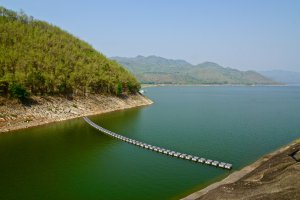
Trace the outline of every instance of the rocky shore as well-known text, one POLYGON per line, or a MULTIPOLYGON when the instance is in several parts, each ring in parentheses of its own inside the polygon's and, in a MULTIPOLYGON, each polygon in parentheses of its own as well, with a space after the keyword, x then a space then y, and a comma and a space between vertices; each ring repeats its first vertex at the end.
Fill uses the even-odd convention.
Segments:
POLYGON ((246 167, 239 171, 233 173, 226 178, 186 197, 182 200, 258 200, 296 200, 300 199, 300 142, 299 140, 263 157, 254 163, 246 167))
POLYGON ((140 94, 132 95, 120 97, 99 95, 91 95, 84 97, 73 97, 71 100, 64 97, 31 97, 31 100, 26 102, 21 103, 17 100, 0 99, 0 133, 36 126, 53 122, 66 120, 83 116, 88 115, 100 114, 103 113, 140 106, 149 105, 153 103, 151 100, 140 94))

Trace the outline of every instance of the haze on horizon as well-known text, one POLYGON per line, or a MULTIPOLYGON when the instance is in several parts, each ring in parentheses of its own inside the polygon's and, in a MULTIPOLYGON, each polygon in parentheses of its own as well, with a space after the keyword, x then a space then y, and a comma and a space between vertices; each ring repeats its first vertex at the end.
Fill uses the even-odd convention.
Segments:
POLYGON ((153 0, 149 1, 143 0, 131 0, 126 2, 121 0, 108 0, 104 1, 88 0, 83 2, 66 0, 66 1, 51 0, 39 1, 29 0, 25 1, 17 0, 1 0, 0 5, 16 11, 24 10, 26 14, 34 16, 34 18, 46 21, 56 25, 91 44, 95 48, 109 57, 113 56, 132 57, 139 55, 147 56, 154 55, 174 59, 183 59, 194 64, 210 61, 218 63, 223 66, 246 70, 250 69, 260 71, 265 70, 280 69, 300 72, 300 1, 294 0, 281 1, 277 0, 271 0, 261 1, 257 0, 240 1, 236 0, 220 1, 211 0, 201 1, 194 0, 184 1, 177 0, 167 1, 153 0))

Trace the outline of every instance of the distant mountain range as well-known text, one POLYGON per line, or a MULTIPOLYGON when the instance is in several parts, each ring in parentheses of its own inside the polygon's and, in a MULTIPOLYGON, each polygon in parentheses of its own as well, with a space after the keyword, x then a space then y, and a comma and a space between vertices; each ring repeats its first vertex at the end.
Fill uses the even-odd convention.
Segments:
POLYGON ((300 84, 300 74, 299 72, 295 72, 282 70, 272 70, 270 71, 261 71, 260 73, 269 78, 273 80, 287 84, 300 84))
POLYGON ((229 68, 225 68, 215 63, 211 62, 205 62, 197 65, 193 65, 183 60, 178 60, 168 59, 156 56, 150 56, 146 57, 142 56, 138 56, 133 58, 121 57, 111 57, 111 59, 115 60, 121 64, 136 76, 138 80, 142 83, 151 84, 231 84, 236 85, 240 84, 245 85, 263 85, 280 84, 254 71, 240 71, 235 69, 229 68))

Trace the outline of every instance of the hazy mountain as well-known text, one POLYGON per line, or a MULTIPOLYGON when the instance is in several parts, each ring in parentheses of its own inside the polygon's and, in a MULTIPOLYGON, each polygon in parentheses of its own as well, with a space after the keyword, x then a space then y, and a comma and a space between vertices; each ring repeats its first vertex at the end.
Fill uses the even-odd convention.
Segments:
POLYGON ((257 84, 265 85, 274 84, 279 84, 274 81, 254 71, 240 71, 235 69, 229 68, 225 68, 215 63, 211 62, 205 62, 197 65, 193 65, 183 60, 176 60, 153 56, 143 57, 145 56, 138 56, 133 58, 119 57, 112 57, 111 59, 115 60, 121 64, 125 67, 130 71, 135 74, 138 79, 143 83, 173 84, 244 84, 248 85, 257 84))
POLYGON ((295 72, 282 70, 272 70, 270 71, 261 71, 260 73, 267 77, 276 81, 288 84, 300 84, 300 74, 299 72, 295 72))

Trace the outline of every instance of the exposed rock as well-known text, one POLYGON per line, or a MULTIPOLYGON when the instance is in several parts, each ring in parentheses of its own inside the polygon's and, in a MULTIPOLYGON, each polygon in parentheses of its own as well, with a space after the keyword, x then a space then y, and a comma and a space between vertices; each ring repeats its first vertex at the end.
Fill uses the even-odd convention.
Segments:
POLYGON ((265 156, 251 165, 237 172, 235 172, 220 182, 213 184, 183 199, 186 200, 223 200, 227 199, 234 200, 300 200, 300 162, 298 162, 290 156, 295 152, 298 151, 294 156, 299 159, 300 154, 300 143, 294 143, 275 152, 265 156))
POLYGON ((90 95, 87 97, 76 97, 72 100, 68 100, 62 97, 32 97, 34 104, 28 105, 24 105, 15 100, 6 99, 0 98, 1 103, 0 110, 1 115, 0 122, 0 133, 43 124, 58 121, 79 117, 86 115, 91 115, 103 113, 121 109, 123 109, 152 104, 152 101, 141 95, 140 94, 127 96, 126 98, 119 98, 114 96, 94 95, 90 95), (7 116, 4 119, 3 116, 7 116))
POLYGON ((294 158, 295 159, 297 160, 295 161, 300 161, 300 151, 299 151, 293 156, 294 158))

